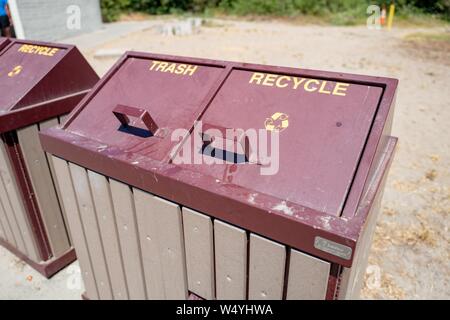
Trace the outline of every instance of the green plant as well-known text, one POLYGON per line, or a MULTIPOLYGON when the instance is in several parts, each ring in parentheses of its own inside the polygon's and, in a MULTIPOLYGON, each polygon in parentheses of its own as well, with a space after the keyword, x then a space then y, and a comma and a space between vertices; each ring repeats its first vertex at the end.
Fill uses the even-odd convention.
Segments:
POLYGON ((103 19, 105 22, 109 22, 117 20, 124 9, 129 7, 130 3, 130 0, 101 0, 101 10, 103 19))
MULTIPOLYGON (((116 21, 122 12, 137 11, 152 14, 162 14, 186 12, 205 13, 210 13, 217 9, 222 12, 240 15, 265 15, 292 16, 300 14, 308 15, 325 16, 327 20, 337 24, 352 24, 362 22, 366 16, 365 12, 369 4, 388 5, 395 0, 101 0, 102 12, 105 21, 116 21)), ((397 12, 401 17, 412 17, 427 14, 433 14, 450 19, 450 0, 396 0, 397 12)))
POLYGON ((241 15, 246 15, 250 14, 259 15, 284 15, 292 10, 292 1, 288 0, 236 0, 231 2, 230 8, 233 13, 241 15))

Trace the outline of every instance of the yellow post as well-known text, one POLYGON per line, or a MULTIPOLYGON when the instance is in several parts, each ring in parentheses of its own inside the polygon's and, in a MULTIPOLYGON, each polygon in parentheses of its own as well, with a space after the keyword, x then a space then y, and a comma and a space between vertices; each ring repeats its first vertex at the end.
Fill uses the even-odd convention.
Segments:
POLYGON ((394 18, 395 12, 395 5, 394 3, 390 5, 389 15, 388 19, 388 23, 387 24, 388 30, 391 30, 394 18))

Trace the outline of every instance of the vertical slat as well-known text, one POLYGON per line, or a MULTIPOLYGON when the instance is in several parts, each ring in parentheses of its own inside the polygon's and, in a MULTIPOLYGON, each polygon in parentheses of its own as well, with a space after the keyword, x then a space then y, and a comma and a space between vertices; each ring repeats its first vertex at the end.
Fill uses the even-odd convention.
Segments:
POLYGON ((246 300, 247 260, 247 236, 245 231, 229 225, 215 219, 214 224, 215 250, 216 282, 216 292, 218 300, 246 300))
POLYGON ((142 266, 138 231, 135 216, 134 204, 132 200, 132 194, 129 186, 117 181, 110 179, 110 185, 120 243, 122 250, 122 255, 128 288, 129 298, 135 300, 142 300, 146 299, 145 283, 142 266))
MULTIPOLYGON (((72 244, 71 234, 69 229, 66 211, 63 203, 61 200, 62 197, 61 192, 58 185, 55 180, 55 173, 54 166, 51 155, 47 153, 45 153, 50 169, 51 174, 54 184, 58 200, 62 214, 63 220, 69 241, 70 244, 72 244)), ((57 126, 59 122, 58 118, 54 118, 43 122, 39 125, 41 131, 49 128, 57 126)))
POLYGON ((136 216, 138 224, 142 254, 143 266, 145 276, 148 299, 153 300, 162 300, 166 299, 166 294, 163 273, 163 267, 160 254, 160 248, 162 245, 159 239, 159 229, 157 214, 153 205, 155 201, 152 195, 137 189, 133 190, 136 212, 136 216))
POLYGON ((355 284, 352 275, 352 268, 342 268, 340 279, 338 298, 338 300, 351 300, 355 297, 352 294, 353 289, 351 285, 355 284), (353 282, 350 281, 353 280, 353 282))
POLYGON ((3 215, 4 217, 3 207, 1 201, 0 202, 0 239, 7 241, 7 239, 5 229, 3 226, 3 215))
POLYGON ((106 177, 88 170, 88 174, 96 211, 99 227, 104 249, 107 264, 109 272, 114 299, 119 300, 128 299, 128 295, 124 271, 121 251, 119 242, 111 196, 110 194, 109 183, 106 177))
POLYGON ((211 219, 208 217, 192 210, 183 207, 183 220, 186 256, 186 261, 188 281, 188 287, 190 291, 203 298, 209 300, 213 300, 215 296, 214 257, 214 251, 213 228, 211 219))
MULTIPOLYGON (((4 231, 4 235, 3 239, 7 241, 7 242, 15 247, 17 246, 15 239, 8 220, 6 212, 4 208, 2 196, 0 194, 0 220, 4 231)), ((4 191, 2 179, 1 174, 0 176, 0 193, 4 195, 6 195, 5 191, 4 191)))
POLYGON ((287 300, 324 300, 326 297, 328 282, 330 271, 330 263, 321 260, 291 249, 288 281, 287 296, 287 300))
POLYGON ((100 299, 104 300, 108 300, 112 299, 112 295, 108 271, 104 255, 102 242, 100 237, 97 219, 86 170, 83 168, 73 164, 69 165, 77 201, 80 212, 81 219, 94 272, 100 299))
POLYGON ((4 183, 10 203, 9 209, 5 205, 5 212, 10 212, 8 219, 12 228, 15 235, 16 242, 18 245, 18 249, 28 256, 32 260, 39 263, 42 260, 37 247, 31 225, 30 224, 23 205, 22 200, 17 190, 15 185, 9 185, 10 181, 4 179, 4 183), (24 245, 25 249, 20 249, 24 245))
POLYGON ((182 220, 181 211, 179 206, 134 188, 133 193, 135 198, 136 210, 142 247, 143 260, 149 297, 151 299, 187 299, 188 295, 186 269, 182 220))
POLYGON ((18 227, 8 195, 2 177, 0 177, 0 195, 6 219, 9 223, 10 228, 12 232, 12 237, 17 246, 17 249, 27 254, 26 248, 25 250, 25 245, 20 234, 21 232, 18 227))
POLYGON ((268 240, 256 235, 251 234, 250 239, 250 251, 249 274, 249 300, 263 300, 267 299, 272 300, 281 300, 283 296, 284 276, 285 271, 286 253, 285 247, 272 241, 268 240))
POLYGON ((33 236, 32 230, 27 217, 25 209, 23 205, 22 198, 19 192, 4 144, 0 142, 0 171, 1 175, 0 188, 0 195, 4 208, 6 214, 17 245, 17 249, 23 253, 28 255, 31 259, 37 262, 41 260, 37 250, 36 242, 33 236))
POLYGON ((50 168, 52 176, 54 181, 55 187, 57 194, 63 219, 69 242, 70 246, 71 245, 73 244, 72 237, 69 226, 66 209, 65 209, 63 201, 61 200, 63 196, 62 195, 61 191, 58 184, 56 182, 56 175, 54 167, 53 159, 51 155, 46 153, 46 155, 50 168))
POLYGON ((66 229, 51 175, 50 169, 44 152, 41 147, 38 134, 39 130, 37 124, 21 129, 17 132, 19 142, 31 181, 42 217, 49 240, 53 255, 58 257, 65 253, 70 247, 70 245, 66 229))
POLYGON ((87 297, 92 300, 97 300, 99 297, 95 277, 92 266, 82 223, 76 198, 75 191, 73 187, 72 179, 68 165, 64 160, 53 156, 52 159, 55 169, 57 183, 61 191, 62 197, 61 199, 67 212, 68 223, 73 236, 72 238, 82 272, 82 276, 84 281, 87 297))

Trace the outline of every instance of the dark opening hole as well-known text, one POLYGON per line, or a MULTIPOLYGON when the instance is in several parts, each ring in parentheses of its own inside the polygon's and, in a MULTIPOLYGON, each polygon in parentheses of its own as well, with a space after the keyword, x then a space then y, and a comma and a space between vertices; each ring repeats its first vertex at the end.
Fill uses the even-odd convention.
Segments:
POLYGON ((223 160, 223 161, 231 163, 238 164, 248 163, 248 159, 247 158, 244 154, 239 154, 224 150, 220 149, 214 148, 210 145, 204 145, 200 153, 212 157, 223 160))
POLYGON ((144 138, 148 138, 153 136, 153 135, 149 130, 133 126, 127 125, 128 126, 121 125, 118 130, 118 131, 136 136, 144 138))

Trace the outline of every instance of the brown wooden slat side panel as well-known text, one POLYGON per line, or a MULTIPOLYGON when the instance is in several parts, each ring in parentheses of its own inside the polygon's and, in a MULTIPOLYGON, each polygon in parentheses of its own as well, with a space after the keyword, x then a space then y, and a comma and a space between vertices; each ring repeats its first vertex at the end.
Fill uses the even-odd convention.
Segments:
POLYGON ((147 297, 145 285, 145 280, 142 265, 142 255, 139 240, 139 236, 134 205, 131 190, 129 186, 117 181, 110 179, 110 186, 118 232, 120 245, 122 249, 122 256, 129 294, 129 298, 135 300, 145 300, 147 297))
POLYGON ((0 202, 0 239, 2 239, 6 241, 7 238, 5 228, 3 227, 4 215, 4 210, 1 201, 0 202))
POLYGON ((36 197, 39 208, 52 251, 53 256, 57 258, 66 252, 70 248, 70 244, 61 210, 51 174, 50 168, 44 151, 42 150, 38 136, 39 130, 37 125, 34 125, 21 129, 17 132, 19 143, 36 197))
POLYGON ((211 300, 215 299, 215 286, 214 263, 214 245, 213 226, 212 221, 209 217, 189 209, 183 207, 183 221, 186 256, 186 264, 188 279, 189 291, 207 300, 211 300))
POLYGON ((324 300, 326 297, 331 264, 329 263, 292 249, 291 248, 290 259, 289 274, 287 286, 287 295, 286 299, 291 300, 324 300))
MULTIPOLYGON (((67 234, 69 240, 69 244, 72 245, 71 233, 70 232, 67 220, 67 216, 66 211, 64 207, 63 201, 61 200, 62 196, 61 192, 57 183, 56 182, 56 175, 51 155, 47 153, 45 153, 49 167, 50 167, 51 174, 54 186, 58 200, 64 224, 67 234)), ((53 119, 49 120, 39 123, 39 129, 41 131, 53 127, 61 123, 58 117, 53 119)))
POLYGON ((52 158, 51 154, 46 153, 46 157, 48 161, 50 168, 57 195, 63 217, 64 224, 67 234, 69 241, 70 246, 73 246, 72 236, 70 230, 66 210, 64 206, 64 202, 62 200, 63 196, 60 189, 58 184, 56 181, 56 172, 54 168, 53 158, 52 158))
POLYGON ((103 246, 99 231, 96 213, 87 175, 86 169, 70 163, 69 167, 78 204, 79 211, 90 256, 99 294, 99 298, 103 300, 108 300, 112 299, 112 294, 109 277, 109 274, 104 255, 103 246))
POLYGON ((284 281, 284 277, 286 258, 286 248, 282 245, 256 235, 251 234, 250 239, 249 278, 249 291, 248 296, 249 300, 281 300, 283 297, 284 281))
POLYGON ((188 290, 186 270, 186 265, 181 208, 176 204, 167 201, 137 189, 133 189, 137 217, 138 221, 140 241, 142 250, 143 264, 149 299, 167 299, 171 300, 188 298, 188 290))
POLYGON ((88 170, 89 180, 95 207, 100 234, 102 239, 106 262, 109 272, 113 297, 116 300, 125 300, 129 298, 122 258, 122 252, 120 246, 112 200, 109 185, 109 181, 103 176, 88 170))
POLYGON ((24 224, 29 224, 31 234, 36 246, 37 255, 39 256, 39 261, 48 261, 52 256, 51 249, 45 229, 41 214, 39 211, 36 195, 33 189, 29 175, 26 169, 26 166, 20 146, 18 141, 17 132, 7 132, 3 136, 5 143, 4 145, 8 154, 10 162, 9 163, 11 170, 14 174, 15 181, 14 185, 19 194, 19 202, 22 206, 24 215, 22 217, 20 214, 18 218, 24 218, 24 224))
POLYGON ((214 224, 215 250, 216 281, 217 299, 224 300, 245 300, 247 293, 247 248, 248 244, 246 231, 227 224, 215 219, 214 224))
POLYGON ((13 185, 13 174, 10 170, 10 166, 7 165, 9 160, 3 145, 0 148, 0 175, 0 197, 5 214, 10 227, 12 232, 12 237, 13 237, 18 250, 26 254, 28 253, 26 249, 24 240, 15 214, 14 213, 13 205, 11 201, 11 196, 15 195, 16 199, 18 196, 15 189, 13 185))
POLYGON ((17 247, 16 241, 11 227, 8 218, 5 207, 7 207, 3 204, 5 197, 7 200, 6 193, 1 176, 0 177, 0 222, 2 226, 3 230, 3 239, 13 246, 13 247, 17 247))
POLYGON ((7 217, 17 246, 17 249, 35 261, 40 262, 41 260, 31 226, 26 214, 25 208, 22 202, 22 196, 21 196, 15 179, 15 175, 9 161, 9 158, 4 144, 0 142, 0 170, 1 174, 0 189, 0 198, 1 196, 4 211, 7 217))
MULTIPOLYGON (((102 290, 99 278, 109 276, 114 299, 187 299, 190 292, 207 299, 220 299, 253 300, 270 299, 282 299, 285 292, 287 299, 325 299, 331 264, 321 260, 288 248, 278 243, 251 233, 249 246, 246 231, 238 228, 186 208, 181 209, 178 205, 93 172, 87 171, 89 185, 75 187, 78 199, 77 206, 83 208, 92 207, 91 213, 98 223, 83 240, 85 249, 90 255, 95 275, 96 289, 102 290), (102 256, 104 253, 107 267, 99 269, 92 254, 102 256), (80 194, 92 194, 92 204, 80 200, 80 194), (99 245, 103 241, 103 251, 89 249, 94 241, 99 245), (290 260, 286 256, 287 250, 291 250, 290 260), (127 289, 128 296, 121 295, 127 289)), ((82 175, 71 173, 76 185, 84 182, 86 169, 78 167, 82 175)), ((87 224, 95 225, 94 220, 84 221, 87 215, 80 214, 83 218, 83 233, 86 234, 87 224)), ((64 169, 58 168, 55 163, 55 170, 59 176, 64 169)), ((106 297, 100 292, 100 299, 111 299, 106 297)), ((70 164, 72 170, 78 166, 70 164)), ((62 161, 56 157, 53 161, 62 161)))
POLYGON ((74 187, 73 186, 72 179, 67 162, 57 157, 51 157, 55 168, 56 175, 56 179, 62 195, 61 199, 67 211, 68 225, 69 223, 73 237, 73 241, 82 273, 87 296, 92 300, 97 300, 99 297, 94 273, 83 226, 80 216, 79 210, 74 187))
MULTIPOLYGON (((140 190, 134 189, 133 192, 141 246, 142 254, 142 260, 145 277, 148 299, 155 300, 162 300, 167 299, 166 285, 164 279, 163 273, 163 268, 160 251, 161 241, 159 238, 159 231, 157 213, 153 204, 155 200, 152 195, 140 190)), ((173 277, 169 277, 169 279, 174 279, 173 277)))

